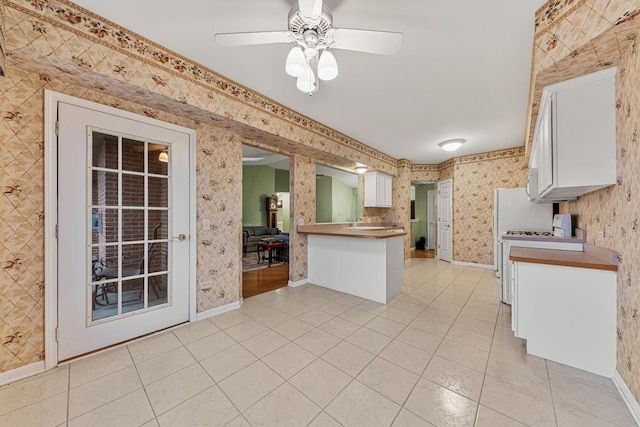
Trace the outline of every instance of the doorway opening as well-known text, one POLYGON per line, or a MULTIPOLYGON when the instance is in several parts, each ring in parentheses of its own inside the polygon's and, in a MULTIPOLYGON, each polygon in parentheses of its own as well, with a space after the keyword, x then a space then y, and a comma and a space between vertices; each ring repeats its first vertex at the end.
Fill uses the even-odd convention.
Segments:
POLYGON ((289 238, 291 211, 291 203, 289 190, 290 170, 290 161, 289 157, 243 144, 242 151, 243 165, 242 188, 243 197, 242 202, 242 297, 246 298, 286 286, 289 280, 289 238))
POLYGON ((436 230, 435 205, 435 182, 429 181, 412 181, 411 186, 411 258, 434 258, 435 254, 436 230))

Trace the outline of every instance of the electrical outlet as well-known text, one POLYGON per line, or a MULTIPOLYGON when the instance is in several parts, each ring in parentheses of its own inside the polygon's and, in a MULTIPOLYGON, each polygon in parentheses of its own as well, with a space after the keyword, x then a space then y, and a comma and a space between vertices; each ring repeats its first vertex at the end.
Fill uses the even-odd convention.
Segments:
POLYGON ((603 241, 604 239, 604 232, 602 231, 598 231, 597 234, 597 240, 599 241, 603 241))
POLYGON ((208 281, 204 282, 201 282, 200 285, 200 289, 203 290, 203 291, 212 289, 212 281, 208 281))
POLYGON ((579 221, 578 223, 578 227, 579 229, 583 229, 582 225, 582 221, 579 221))
POLYGON ((210 230, 211 228, 211 223, 210 219, 203 219, 202 224, 202 229, 205 230, 210 230))
POLYGON ((304 225, 304 220, 303 218, 299 218, 298 221, 298 225, 304 225))

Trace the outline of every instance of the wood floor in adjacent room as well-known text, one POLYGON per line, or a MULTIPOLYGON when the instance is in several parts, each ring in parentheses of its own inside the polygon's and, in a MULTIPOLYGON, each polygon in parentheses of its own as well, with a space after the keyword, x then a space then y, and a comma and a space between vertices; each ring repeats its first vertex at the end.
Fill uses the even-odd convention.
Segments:
POLYGON ((289 264, 280 264, 264 268, 243 272, 243 298, 246 298, 266 292, 283 287, 288 285, 289 275, 289 264))
POLYGON ((429 249, 425 250, 412 250, 411 253, 411 258, 434 258, 435 252, 435 250, 429 249))

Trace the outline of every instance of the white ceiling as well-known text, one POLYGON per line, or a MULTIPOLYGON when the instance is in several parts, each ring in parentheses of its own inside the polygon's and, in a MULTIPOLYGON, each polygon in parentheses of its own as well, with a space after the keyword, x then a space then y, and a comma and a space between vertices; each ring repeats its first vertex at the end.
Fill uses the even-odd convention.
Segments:
POLYGON ((286 30, 288 12, 294 0, 192 0, 178 3, 173 0, 74 0, 77 4, 171 49, 334 129, 398 159, 405 158, 414 163, 439 163, 452 157, 524 145, 524 141, 535 11, 547 0, 406 0, 384 1, 358 0, 325 0, 333 15, 334 27, 395 31, 404 33, 404 44, 398 55, 386 56, 333 49, 341 73, 334 81, 320 82, 320 90, 311 97, 297 90, 294 79, 284 72, 284 62, 292 45, 283 44, 236 47, 218 46, 213 39, 215 33, 286 30), (446 153, 437 146, 439 142, 453 138, 463 138, 468 141, 456 153, 446 153))

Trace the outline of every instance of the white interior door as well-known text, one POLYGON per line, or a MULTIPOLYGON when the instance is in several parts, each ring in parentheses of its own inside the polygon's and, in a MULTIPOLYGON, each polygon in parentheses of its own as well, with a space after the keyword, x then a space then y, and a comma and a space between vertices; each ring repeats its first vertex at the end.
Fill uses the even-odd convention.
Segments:
POLYGON ((189 319, 189 177, 189 151, 190 135, 187 130, 170 125, 164 127, 143 117, 138 120, 116 116, 117 110, 98 111, 58 101, 58 359, 63 360, 130 339, 183 322, 189 319))
POLYGON ((436 233, 435 205, 435 190, 429 190, 427 193, 427 203, 428 201, 427 210, 427 216, 428 238, 428 249, 435 249, 436 233))
POLYGON ((438 183, 438 240, 438 256, 440 260, 451 262, 452 258, 452 180, 446 180, 438 183))

